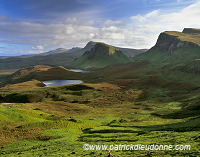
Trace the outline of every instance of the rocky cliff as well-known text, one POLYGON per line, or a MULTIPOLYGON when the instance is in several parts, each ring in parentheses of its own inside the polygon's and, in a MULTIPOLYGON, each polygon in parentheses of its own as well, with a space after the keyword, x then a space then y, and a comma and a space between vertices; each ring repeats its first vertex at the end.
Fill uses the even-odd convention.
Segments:
POLYGON ((169 31, 164 32, 159 35, 156 45, 153 47, 159 48, 163 50, 166 50, 170 52, 174 51, 183 47, 199 47, 200 45, 200 31, 198 34, 197 32, 199 31, 194 30, 195 33, 191 33, 193 32, 192 29, 184 29, 183 32, 169 31))
POLYGON ((200 29, 188 28, 184 28, 183 32, 181 33, 194 34, 200 34, 200 29))
POLYGON ((172 64, 175 65, 184 65, 184 66, 189 63, 193 63, 193 60, 200 59, 200 34, 198 30, 197 32, 198 28, 193 31, 193 29, 184 29, 184 31, 183 32, 171 31, 167 31, 163 32, 160 34, 156 43, 150 50, 143 54, 135 57, 135 61, 139 61, 143 60, 157 64, 161 65, 159 66, 172 64))

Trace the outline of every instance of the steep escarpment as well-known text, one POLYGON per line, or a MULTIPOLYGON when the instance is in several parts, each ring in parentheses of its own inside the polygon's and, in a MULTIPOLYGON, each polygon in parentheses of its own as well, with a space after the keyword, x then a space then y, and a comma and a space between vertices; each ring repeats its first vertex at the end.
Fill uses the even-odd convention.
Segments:
POLYGON ((184 28, 184 31, 183 29, 182 33, 193 34, 200 34, 200 29, 190 28, 184 28))
POLYGON ((158 38, 156 45, 153 47, 157 48, 160 48, 162 50, 168 50, 166 51, 171 52, 180 49, 180 48, 189 47, 189 46, 194 48, 195 47, 199 47, 200 43, 200 34, 191 34, 179 32, 171 31, 167 31, 162 33, 161 33, 158 38))
POLYGON ((134 59, 137 60, 145 60, 149 61, 153 63, 168 64, 176 64, 176 65, 180 64, 184 64, 191 61, 195 59, 199 59, 200 57, 200 34, 195 31, 197 33, 182 33, 184 32, 188 32, 188 30, 186 31, 181 32, 171 31, 167 31, 160 34, 156 43, 151 49, 144 54, 140 55, 134 59))

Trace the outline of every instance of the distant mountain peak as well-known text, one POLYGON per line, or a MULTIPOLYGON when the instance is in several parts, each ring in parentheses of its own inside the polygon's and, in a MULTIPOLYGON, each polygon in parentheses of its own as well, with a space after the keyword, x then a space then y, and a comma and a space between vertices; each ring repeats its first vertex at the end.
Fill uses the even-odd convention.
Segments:
POLYGON ((95 44, 91 50, 87 51, 80 57, 73 61, 70 65, 71 66, 77 68, 85 69, 100 68, 116 65, 123 64, 130 62, 129 58, 125 55, 118 49, 114 47, 107 44, 98 42, 98 43, 95 44))
POLYGON ((54 54, 58 54, 63 53, 67 51, 68 51, 68 49, 62 48, 57 48, 57 49, 46 52, 35 55, 38 56, 45 56, 54 54))
POLYGON ((57 48, 56 50, 62 51, 66 51, 68 49, 62 48, 57 48))
POLYGON ((96 42, 91 41, 89 42, 88 42, 84 48, 84 51, 89 51, 93 48, 96 43, 96 42))
POLYGON ((88 44, 96 44, 98 42, 90 41, 89 40, 88 44))

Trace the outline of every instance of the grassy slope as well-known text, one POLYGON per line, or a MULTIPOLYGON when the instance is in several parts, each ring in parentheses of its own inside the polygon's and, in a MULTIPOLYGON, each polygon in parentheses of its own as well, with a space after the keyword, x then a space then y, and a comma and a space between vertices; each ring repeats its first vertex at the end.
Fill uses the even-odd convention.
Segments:
POLYGON ((161 33, 155 46, 145 53, 135 57, 135 60, 138 61, 144 60, 155 64, 159 64, 159 66, 168 65, 166 64, 173 66, 183 65, 187 62, 189 62, 200 58, 200 34, 189 34, 180 32, 172 31, 168 31, 161 33))
POLYGON ((140 55, 136 57, 135 56, 135 60, 144 60, 161 65, 169 64, 173 64, 177 65, 180 64, 184 64, 189 61, 196 60, 194 59, 200 58, 200 52, 199 54, 200 48, 198 47, 194 48, 188 47, 190 48, 181 48, 177 50, 170 53, 164 50, 160 50, 159 48, 153 47, 147 53, 140 55))
POLYGON ((188 151, 111 151, 112 154, 119 156, 144 156, 150 153, 155 156, 173 155, 186 156, 189 154, 195 156, 198 154, 199 118, 188 117, 177 119, 162 117, 164 115, 174 114, 182 110, 182 104, 178 101, 169 101, 163 102, 156 99, 141 99, 143 91, 123 88, 112 84, 103 83, 101 84, 93 84, 62 86, 45 88, 39 88, 34 90, 44 90, 49 92, 52 97, 46 97, 42 102, 34 103, 2 103, 0 109, 1 124, 0 131, 1 145, 4 145, 1 149, 1 156, 11 157, 18 156, 67 156, 108 156, 108 151, 84 151, 81 146, 86 143, 91 144, 144 144, 191 144, 192 150, 188 151))
MULTIPOLYGON (((1 123, 0 131, 1 145, 1 156, 9 157, 22 156, 53 156, 108 156, 108 151, 84 151, 82 148, 83 144, 153 144, 184 144, 191 145, 191 150, 187 151, 110 151, 116 156, 199 156, 200 116, 200 112, 199 108, 200 100, 199 77, 198 73, 188 73, 177 69, 193 61, 199 57, 198 49, 189 49, 180 49, 174 52, 173 56, 161 52, 157 49, 151 49, 144 58, 140 56, 137 57, 138 62, 102 69, 89 74, 83 77, 92 82, 111 82, 115 84, 104 83, 62 86, 44 88, 24 89, 20 91, 6 90, 0 92, 2 100, 0 111, 1 123), (13 99, 18 102, 11 102, 9 96, 13 94, 24 97, 32 103, 23 103, 21 99, 13 99), (188 60, 184 59, 186 55, 188 60), (150 52, 154 57, 150 56, 150 52)), ((40 77, 49 75, 37 75, 40 77)), ((191 68, 191 64, 187 67, 191 68)))
POLYGON ((1 138, 1 156, 25 156, 85 156, 108 156, 108 151, 84 151, 82 147, 84 143, 95 144, 169 144, 175 145, 178 144, 190 144, 192 149, 188 151, 111 151, 112 154, 119 156, 145 156, 150 154, 154 156, 196 156, 200 153, 198 147, 200 131, 199 133, 199 110, 198 106, 200 98, 199 89, 193 89, 193 85, 176 82, 171 82, 167 79, 156 76, 146 68, 150 65, 145 61, 140 63, 131 63, 130 65, 108 68, 102 71, 91 74, 97 77, 101 74, 101 76, 110 76, 105 78, 119 85, 119 86, 105 83, 101 84, 85 84, 85 86, 76 85, 29 89, 14 92, 8 89, 2 93, 4 95, 13 93, 18 93, 22 95, 30 93, 44 97, 37 102, 27 103, 17 102, 19 103, 11 102, 1 103, 0 113, 1 121, 1 138))
POLYGON ((19 91, 33 88, 37 87, 41 87, 46 86, 40 81, 36 80, 33 80, 29 81, 20 83, 12 84, 8 84, 5 86, 0 88, 1 91, 11 91, 11 90, 15 91, 19 91))

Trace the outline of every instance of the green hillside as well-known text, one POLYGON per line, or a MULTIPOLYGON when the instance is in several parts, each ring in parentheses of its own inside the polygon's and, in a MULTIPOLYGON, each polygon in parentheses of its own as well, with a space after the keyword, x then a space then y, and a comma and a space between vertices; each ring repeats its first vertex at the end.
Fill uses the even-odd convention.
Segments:
POLYGON ((114 81, 119 80, 118 83, 123 84, 123 80, 125 84, 133 82, 132 83, 134 87, 139 86, 138 88, 145 87, 143 88, 148 88, 148 86, 154 86, 164 88, 168 87, 173 89, 173 86, 178 88, 185 87, 193 88, 193 82, 197 87, 199 83, 199 75, 200 71, 199 67, 200 53, 200 48, 199 44, 200 38, 198 29, 193 30, 191 29, 184 29, 184 32, 179 32, 169 31, 161 33, 158 38, 157 43, 149 50, 147 52, 134 57, 134 62, 129 64, 116 66, 117 67, 106 68, 95 72, 93 79, 97 78, 98 81, 114 81), (126 78, 126 81, 123 79, 126 78))
POLYGON ((121 64, 125 64, 131 61, 119 50, 109 45, 102 43, 97 43, 91 50, 86 52, 80 57, 74 60, 70 65, 71 66, 77 68, 84 69, 88 69, 103 68, 109 66, 117 65, 121 64))
POLYGON ((150 50, 143 54, 139 55, 135 57, 135 61, 147 61, 151 63, 156 64, 162 67, 163 66, 169 65, 174 66, 183 66, 189 62, 192 62, 200 58, 200 32, 198 35, 197 31, 198 32, 196 29, 196 33, 191 34, 187 33, 180 32, 170 31, 164 32, 159 35, 157 42, 150 50))

